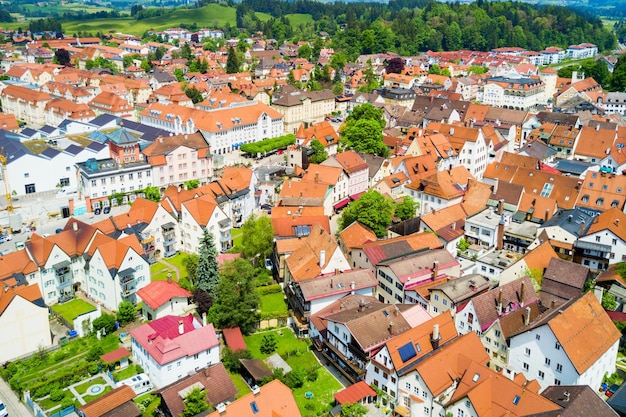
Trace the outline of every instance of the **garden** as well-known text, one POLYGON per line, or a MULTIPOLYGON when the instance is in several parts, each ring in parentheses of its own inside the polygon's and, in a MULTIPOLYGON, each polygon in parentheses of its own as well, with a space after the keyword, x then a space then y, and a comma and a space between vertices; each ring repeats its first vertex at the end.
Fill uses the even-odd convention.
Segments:
POLYGON ((277 352, 293 370, 287 374, 275 370, 272 376, 281 380, 292 389, 297 404, 304 417, 324 415, 330 410, 334 401, 333 394, 344 387, 325 368, 320 365, 311 350, 309 340, 298 340, 289 328, 260 332, 244 337, 249 352, 252 357, 264 360, 272 354, 277 352))

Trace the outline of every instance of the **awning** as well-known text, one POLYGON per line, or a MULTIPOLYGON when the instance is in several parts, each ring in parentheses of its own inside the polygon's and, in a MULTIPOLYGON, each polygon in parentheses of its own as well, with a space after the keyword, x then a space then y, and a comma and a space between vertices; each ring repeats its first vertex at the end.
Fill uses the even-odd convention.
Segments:
POLYGON ((119 277, 120 276, 126 276, 134 273, 135 271, 135 269, 133 268, 128 268, 126 269, 118 272, 119 277))
POLYGON ((53 265, 53 268, 57 270, 68 266, 70 265, 70 261, 66 260, 65 260, 53 265))
POLYGON ((397 405, 394 410, 395 413, 401 416, 406 417, 410 417, 411 413, 409 409, 406 407, 402 405, 397 405))
POLYGON ((350 198, 353 202, 354 201, 358 200, 361 196, 361 195, 365 193, 367 191, 362 191, 362 192, 351 195, 350 198))
POLYGON ((346 198, 333 205, 334 209, 340 209, 346 206, 351 202, 350 198, 346 198))
POLYGON ((175 223, 173 222, 169 222, 162 225, 162 229, 167 230, 173 229, 175 227, 175 223))

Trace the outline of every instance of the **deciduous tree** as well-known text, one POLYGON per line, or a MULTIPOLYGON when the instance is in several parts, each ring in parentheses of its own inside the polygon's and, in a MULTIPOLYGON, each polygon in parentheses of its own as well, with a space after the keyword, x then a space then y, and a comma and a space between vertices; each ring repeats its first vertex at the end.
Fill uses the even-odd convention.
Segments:
POLYGON ((395 204, 395 216, 402 220, 402 221, 410 219, 416 216, 416 210, 418 207, 418 203, 414 201, 410 196, 404 196, 401 202, 395 204))
POLYGON ((310 146, 314 153, 310 158, 310 162, 314 164, 320 164, 328 158, 328 153, 324 147, 319 140, 316 139, 312 141, 310 146))
POLYGON ((134 321, 135 317, 135 306, 131 302, 127 301, 122 301, 118 306, 117 316, 117 320, 122 324, 130 323, 130 322, 134 321))
POLYGON ((207 403, 205 390, 195 387, 186 395, 183 401, 184 405, 184 410, 180 417, 193 417, 201 413, 209 408, 209 404, 207 403))
POLYGON ((245 237, 242 241, 241 245, 242 249, 242 255, 256 265, 260 262, 264 263, 266 258, 270 256, 273 250, 273 229, 271 219, 265 215, 258 218, 252 216, 242 225, 242 232, 245 237))
POLYGON ((339 220, 340 229, 344 229, 355 221, 358 221, 371 229, 379 237, 384 237, 387 229, 391 223, 391 217, 394 211, 393 202, 391 198, 384 196, 377 191, 373 190, 368 190, 357 200, 350 203, 344 210, 339 220))

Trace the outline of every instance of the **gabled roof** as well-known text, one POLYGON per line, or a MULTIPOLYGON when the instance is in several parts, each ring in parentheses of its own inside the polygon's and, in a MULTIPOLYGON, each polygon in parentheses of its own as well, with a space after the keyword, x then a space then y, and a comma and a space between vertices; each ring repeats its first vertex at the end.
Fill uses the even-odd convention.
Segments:
POLYGON ((151 309, 155 310, 174 298, 179 297, 191 297, 191 293, 188 291, 182 288, 175 282, 173 282, 158 280, 150 283, 146 286, 138 290, 137 294, 151 309))
POLYGON ((191 356, 202 351, 210 349, 219 345, 213 325, 209 324, 203 326, 191 315, 180 317, 168 315, 134 329, 130 333, 133 338, 158 364, 163 365, 184 357, 191 356), (183 330, 181 335, 180 330, 181 326, 183 330))
POLYGON ((376 397, 376 392, 364 381, 361 381, 349 386, 334 394, 334 398, 339 404, 352 403, 359 402, 370 397, 376 397))
POLYGON ((617 417, 618 415, 609 404, 613 397, 609 399, 608 404, 597 394, 595 390, 586 385, 557 385, 548 387, 540 394, 544 397, 559 406, 557 410, 527 415, 530 417, 578 417, 583 416, 606 417, 617 417))
POLYGON ((312 229, 310 235, 303 240, 303 244, 290 255, 286 260, 286 265, 295 281, 299 281, 319 276, 321 272, 329 263, 338 247, 332 236, 318 225, 315 225, 312 229), (321 260, 320 257, 323 250, 325 254, 324 265, 320 265, 321 260))
POLYGON ((282 238, 293 237, 297 237, 296 226, 308 226, 311 231, 316 225, 320 227, 328 233, 330 233, 330 226, 329 217, 324 214, 324 208, 321 206, 303 206, 302 208, 290 206, 281 206, 277 207, 273 207, 271 216, 272 224, 275 236, 282 238))
POLYGON ((596 233, 607 230, 611 232, 621 239, 626 244, 626 214, 617 208, 612 208, 594 217, 591 225, 587 231, 586 236, 595 234, 596 233))
POLYGON ((302 417, 295 400, 292 391, 280 381, 276 379, 260 387, 258 394, 250 393, 242 397, 227 405, 225 411, 222 412, 216 411, 210 414, 209 417, 302 417))
POLYGON ((369 269, 356 269, 337 273, 320 276, 310 279, 300 280, 298 284, 302 292, 302 296, 307 301, 333 296, 340 294, 345 294, 369 288, 374 288, 378 285, 378 281, 373 272, 369 269))
POLYGON ((393 238, 368 242, 361 246, 367 257, 369 258, 372 265, 376 265, 380 262, 390 258, 397 257, 408 253, 426 249, 439 249, 444 246, 433 233, 423 232, 419 232, 404 236, 400 236, 393 238))
POLYGON ((30 285, 22 285, 15 287, 5 287, 4 289, 0 289, 0 317, 16 297, 20 297, 36 305, 36 306, 46 308, 46 306, 43 301, 42 295, 38 284, 30 285))
POLYGON ((361 246, 366 243, 371 242, 377 241, 377 238, 374 232, 366 226, 362 224, 357 221, 355 221, 339 233, 339 237, 348 250, 349 251, 354 247, 361 246))
POLYGON ((332 156, 348 174, 350 174, 361 171, 368 168, 368 166, 364 159, 357 153, 351 150, 343 151, 332 156))
POLYGON ((134 410, 126 410, 131 414, 125 414, 129 417, 135 417, 141 415, 141 413, 137 407, 131 400, 136 396, 134 391, 129 385, 123 385, 118 387, 98 398, 80 407, 80 410, 85 417, 101 417, 111 412, 117 408, 129 402, 134 405, 134 410))
POLYGON ((559 304, 578 296, 582 293, 584 285, 589 276, 589 268, 582 265, 571 262, 558 258, 552 258, 543 275, 542 286, 540 293, 540 297, 544 306, 550 307, 553 299, 559 304))

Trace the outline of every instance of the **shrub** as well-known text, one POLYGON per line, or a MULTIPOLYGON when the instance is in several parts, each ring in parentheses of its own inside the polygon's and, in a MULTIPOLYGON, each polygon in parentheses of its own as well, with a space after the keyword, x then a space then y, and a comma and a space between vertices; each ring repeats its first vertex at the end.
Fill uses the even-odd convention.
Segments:
POLYGON ((315 382, 318 378, 318 375, 319 365, 314 365, 308 368, 307 369, 307 380, 311 382, 315 382))
POLYGON ((297 368, 286 374, 285 379, 285 383, 289 388, 294 389, 299 388, 303 386, 306 380, 307 376, 306 370, 301 368, 297 368))
POLYGON ((100 346, 93 346, 89 351, 86 356, 86 360, 89 362, 93 362, 98 361, 100 360, 100 356, 104 353, 102 347, 100 346))
POLYGON ((138 374, 143 373, 144 371, 142 367, 140 365, 136 364, 135 365, 135 369, 138 374))
POLYGON ((276 349, 277 347, 277 343, 276 338, 274 334, 267 334, 265 335, 264 335, 261 343, 260 348, 261 353, 265 354, 269 354, 273 353, 276 349))
POLYGON ((74 405, 74 402, 72 397, 65 397, 61 402, 61 409, 64 409, 74 405))
POLYGON ((53 354, 53 358, 54 362, 59 362, 67 358, 68 357, 68 353, 67 352, 63 350, 59 350, 53 354))
POLYGON ((89 365, 88 372, 92 375, 94 375, 98 373, 100 369, 100 367, 97 362, 94 362, 89 365))
POLYGON ((283 292, 282 291, 280 284, 275 284, 273 285, 263 286, 257 289, 259 295, 265 295, 283 292))
POLYGON ((115 316, 107 313, 103 313, 102 315, 93 321, 93 327, 94 331, 104 329, 107 335, 111 333, 115 330, 115 324, 116 320, 115 316))
POLYGON ((257 142, 242 145, 240 148, 242 152, 250 154, 254 156, 258 153, 270 152, 277 149, 284 148, 295 143, 295 135, 291 134, 280 136, 281 137, 270 138, 257 142))
POLYGON ((249 350, 241 350, 233 351, 228 347, 224 347, 222 354, 222 363, 230 372, 237 373, 240 371, 242 365, 239 359, 251 359, 252 356, 249 350))
POLYGON ((58 388, 56 388, 50 392, 50 399, 55 402, 59 402, 60 401, 65 397, 65 393, 62 389, 58 388))

